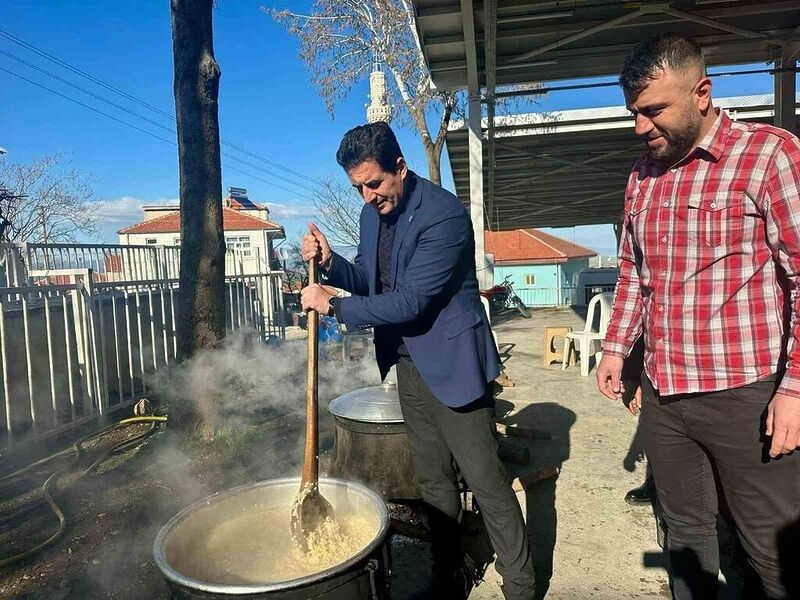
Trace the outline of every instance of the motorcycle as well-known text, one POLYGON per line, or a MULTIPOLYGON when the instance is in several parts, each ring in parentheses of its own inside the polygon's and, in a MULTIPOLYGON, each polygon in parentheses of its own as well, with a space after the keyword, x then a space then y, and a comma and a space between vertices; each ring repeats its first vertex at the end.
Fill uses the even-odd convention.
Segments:
POLYGON ((502 313, 508 310, 516 309, 524 318, 531 318, 531 313, 529 309, 514 291, 511 281, 511 275, 507 275, 502 283, 498 284, 487 290, 480 291, 481 296, 487 299, 489 303, 490 314, 494 315, 502 313))

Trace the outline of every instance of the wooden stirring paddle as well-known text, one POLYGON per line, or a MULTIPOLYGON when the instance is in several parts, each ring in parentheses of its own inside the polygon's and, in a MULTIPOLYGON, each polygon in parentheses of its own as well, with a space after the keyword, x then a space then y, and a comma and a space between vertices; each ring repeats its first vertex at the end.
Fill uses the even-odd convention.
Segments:
MULTIPOLYGON (((303 551, 308 551, 308 535, 319 528, 326 520, 333 517, 333 507, 319 492, 318 481, 319 477, 318 470, 319 457, 318 452, 318 368, 319 348, 318 327, 319 323, 317 310, 309 310, 307 321, 308 343, 307 402, 306 433, 304 460, 300 489, 291 507, 290 528, 293 540, 303 551)), ((309 261, 308 285, 312 285, 318 282, 318 263, 316 258, 309 261)))

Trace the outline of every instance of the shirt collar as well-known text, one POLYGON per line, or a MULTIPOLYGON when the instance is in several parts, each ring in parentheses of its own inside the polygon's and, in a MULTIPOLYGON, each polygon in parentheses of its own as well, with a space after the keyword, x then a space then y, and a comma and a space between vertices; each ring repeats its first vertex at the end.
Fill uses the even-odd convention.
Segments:
POLYGON ((702 150, 711 156, 716 162, 722 157, 726 144, 726 140, 731 129, 731 120, 723 109, 718 109, 718 116, 707 133, 698 144, 695 151, 702 150))

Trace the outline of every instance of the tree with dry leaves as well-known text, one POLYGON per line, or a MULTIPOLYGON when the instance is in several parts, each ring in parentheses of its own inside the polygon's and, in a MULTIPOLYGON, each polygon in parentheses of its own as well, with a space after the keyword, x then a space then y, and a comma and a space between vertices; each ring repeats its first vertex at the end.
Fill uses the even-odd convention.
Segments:
POLYGON ((329 113, 333 114, 335 105, 346 97, 355 83, 368 74, 377 56, 388 71, 388 79, 395 84, 387 86, 391 103, 400 110, 397 118, 411 123, 421 138, 427 161, 429 178, 437 184, 441 182, 440 160, 448 125, 458 102, 455 92, 435 90, 419 44, 411 0, 316 0, 310 14, 301 14, 287 10, 268 10, 274 19, 300 40, 300 58, 310 70, 312 81, 317 87, 329 113), (436 124, 431 132, 428 123, 435 116, 436 124))
POLYGON ((62 153, 46 155, 29 163, 0 161, 0 215, 12 224, 5 228, 2 241, 23 242, 69 243, 96 234, 98 217, 97 205, 92 202, 92 190, 89 177, 79 170, 71 167, 69 157, 62 153))

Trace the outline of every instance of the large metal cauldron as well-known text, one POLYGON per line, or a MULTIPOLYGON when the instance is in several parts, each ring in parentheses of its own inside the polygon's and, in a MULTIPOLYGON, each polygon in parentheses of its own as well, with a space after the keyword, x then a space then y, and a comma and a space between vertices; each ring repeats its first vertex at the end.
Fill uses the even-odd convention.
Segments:
MULTIPOLYGON (((291 505, 299 489, 299 478, 286 478, 246 485, 213 495, 183 510, 165 524, 159 532, 154 543, 154 559, 166 579, 175 599, 230 599, 306 600, 313 598, 328 600, 382 600, 387 598, 390 572, 388 537, 389 518, 386 504, 380 496, 360 484, 335 479, 321 478, 319 484, 321 494, 331 502, 335 513, 374 517, 376 533, 371 542, 353 557, 329 569, 300 578, 276 583, 235 585, 215 583, 181 573, 182 558, 189 553, 202 554, 207 540, 219 523, 253 508, 266 511, 291 505)), ((201 557, 213 562, 214 556, 201 557)))
POLYGON ((335 420, 335 436, 329 472, 331 476, 357 481, 380 493, 386 500, 413 500, 421 498, 411 457, 410 447, 399 401, 396 380, 392 371, 383 384, 356 390, 345 394, 331 401, 329 409, 335 420))

